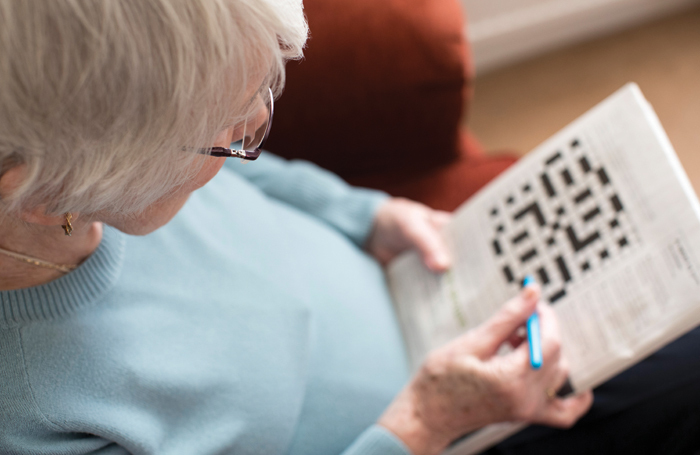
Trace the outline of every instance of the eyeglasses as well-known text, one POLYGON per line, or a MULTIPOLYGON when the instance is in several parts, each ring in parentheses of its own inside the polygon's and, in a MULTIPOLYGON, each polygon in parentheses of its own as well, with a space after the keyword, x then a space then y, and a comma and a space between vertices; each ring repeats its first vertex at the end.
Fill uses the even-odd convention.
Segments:
POLYGON ((268 103, 266 107, 268 114, 266 121, 252 131, 248 131, 248 122, 245 126, 242 139, 236 142, 231 143, 230 148, 218 147, 214 147, 203 149, 199 149, 197 153, 218 157, 237 157, 247 161, 251 161, 255 160, 260 156, 264 144, 269 134, 272 123, 274 109, 273 94, 270 88, 268 88, 268 103))

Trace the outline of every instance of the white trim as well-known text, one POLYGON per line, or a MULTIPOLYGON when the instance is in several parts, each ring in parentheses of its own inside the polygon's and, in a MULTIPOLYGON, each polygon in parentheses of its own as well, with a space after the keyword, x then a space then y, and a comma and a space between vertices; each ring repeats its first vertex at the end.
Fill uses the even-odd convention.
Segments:
MULTIPOLYGON (((639 23, 677 11, 690 6, 700 4, 700 0, 543 0, 494 16, 480 18, 470 23, 468 29, 468 36, 474 52, 474 59, 477 72, 481 73, 519 61, 565 45, 614 32, 639 23)), ((462 0, 465 9, 469 12, 467 0, 462 0)))

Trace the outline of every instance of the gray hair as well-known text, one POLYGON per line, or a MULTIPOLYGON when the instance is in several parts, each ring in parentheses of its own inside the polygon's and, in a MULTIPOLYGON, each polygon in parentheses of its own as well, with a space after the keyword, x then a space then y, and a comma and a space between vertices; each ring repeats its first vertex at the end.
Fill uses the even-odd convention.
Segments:
POLYGON ((21 164, 27 169, 22 185, 0 203, 0 213, 46 204, 50 213, 107 211, 119 214, 139 212, 190 178, 200 155, 183 152, 183 147, 209 147, 219 131, 251 116, 251 85, 263 80, 278 95, 283 86, 285 60, 300 57, 308 32, 300 0, 0 0, 0 175, 9 167, 21 164))

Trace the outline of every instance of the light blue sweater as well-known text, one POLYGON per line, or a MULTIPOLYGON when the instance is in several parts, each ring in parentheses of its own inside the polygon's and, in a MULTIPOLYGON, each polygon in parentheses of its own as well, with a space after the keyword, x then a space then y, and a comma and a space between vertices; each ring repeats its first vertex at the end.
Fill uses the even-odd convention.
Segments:
POLYGON ((0 293, 0 454, 324 454, 408 454, 404 444, 374 423, 408 378, 405 351, 380 266, 361 250, 378 204, 386 197, 381 193, 350 188, 337 178, 307 163, 290 163, 265 153, 258 162, 245 165, 230 161, 208 185, 194 193, 182 211, 165 227, 146 237, 131 237, 107 227, 98 250, 74 272, 43 286, 0 293))

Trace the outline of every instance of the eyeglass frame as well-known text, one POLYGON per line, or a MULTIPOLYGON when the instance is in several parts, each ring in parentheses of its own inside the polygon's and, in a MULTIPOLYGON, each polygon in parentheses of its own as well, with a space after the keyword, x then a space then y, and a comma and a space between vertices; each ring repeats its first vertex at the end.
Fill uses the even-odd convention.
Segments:
POLYGON ((226 158, 231 157, 237 157, 247 161, 254 161, 260 156, 265 142, 269 135, 273 119, 274 109, 274 102, 272 90, 268 86, 269 102, 269 112, 266 130, 262 139, 255 149, 251 151, 220 147, 214 147, 199 149, 198 148, 197 153, 217 157, 222 157, 226 158))

